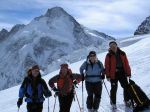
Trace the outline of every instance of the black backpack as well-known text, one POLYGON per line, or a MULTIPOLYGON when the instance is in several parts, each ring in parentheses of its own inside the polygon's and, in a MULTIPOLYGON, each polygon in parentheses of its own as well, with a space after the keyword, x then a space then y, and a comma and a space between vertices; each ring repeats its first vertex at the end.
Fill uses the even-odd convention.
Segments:
POLYGON ((134 112, 136 112, 136 110, 144 110, 144 109, 149 107, 150 105, 150 101, 146 94, 144 92, 133 80, 129 79, 129 88, 130 94, 133 100, 136 104, 136 106, 134 108, 134 112))

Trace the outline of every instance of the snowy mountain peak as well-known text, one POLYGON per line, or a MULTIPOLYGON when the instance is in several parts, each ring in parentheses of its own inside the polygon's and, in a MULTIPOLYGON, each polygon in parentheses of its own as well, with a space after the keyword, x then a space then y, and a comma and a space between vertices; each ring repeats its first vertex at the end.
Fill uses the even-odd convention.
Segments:
POLYGON ((4 40, 8 35, 9 32, 5 29, 2 29, 0 32, 0 41, 4 40))
POLYGON ((16 32, 24 28, 26 26, 23 24, 15 24, 17 25, 13 26, 9 33, 9 35, 15 34, 16 32))
POLYGON ((0 90, 12 86, 21 82, 22 78, 26 74, 26 70, 33 65, 37 64, 41 66, 41 70, 45 72, 45 73, 53 71, 57 69, 62 62, 67 62, 72 63, 81 59, 85 58, 89 51, 89 50, 102 51, 106 49, 105 45, 107 45, 109 40, 114 38, 102 33, 95 32, 87 28, 83 27, 70 15, 60 7, 55 7, 51 9, 48 9, 45 15, 37 17, 28 24, 26 26, 18 24, 14 26, 8 34, 10 35, 6 37, 11 37, 13 38, 8 38, 1 44, 0 49, 1 54, 0 55, 0 80, 4 80, 2 81, 0 86, 0 90))
POLYGON ((139 26, 134 33, 134 35, 136 35, 149 34, 150 32, 150 16, 146 18, 141 24, 140 26, 139 24, 139 26))
POLYGON ((0 32, 1 34, 3 32, 8 33, 8 31, 7 30, 3 28, 0 32))
POLYGON ((63 15, 69 15, 63 8, 59 7, 53 7, 55 8, 48 9, 45 15, 43 16, 50 17, 54 17, 52 18, 56 17, 59 17, 63 15))

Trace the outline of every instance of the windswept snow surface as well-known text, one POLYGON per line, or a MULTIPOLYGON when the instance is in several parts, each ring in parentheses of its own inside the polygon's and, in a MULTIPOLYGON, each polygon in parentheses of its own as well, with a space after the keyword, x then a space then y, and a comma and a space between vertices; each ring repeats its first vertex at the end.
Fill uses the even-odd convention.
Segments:
MULTIPOLYGON (((150 98, 150 80, 149 82, 150 74, 150 36, 149 34, 149 38, 144 38, 134 44, 124 48, 122 48, 126 53, 128 57, 130 65, 131 65, 132 73, 132 78, 146 93, 150 98)), ((16 104, 18 96, 18 94, 19 86, 14 87, 11 88, 6 90, 0 91, 0 112, 17 112, 17 108, 16 104)), ((102 112, 112 112, 110 108, 110 103, 108 95, 104 86, 103 84, 103 88, 101 101, 99 111, 102 112)), ((123 103, 123 94, 122 89, 119 84, 119 86, 117 94, 117 104, 118 108, 117 112, 132 112, 129 110, 124 108, 123 103)), ((79 68, 81 64, 82 64, 84 60, 80 61, 70 65, 70 67, 73 71, 79 73, 79 68)), ((81 83, 76 90, 76 91, 81 107, 82 105, 82 92, 81 83)), ((78 105, 77 100, 73 101, 71 111, 72 112, 80 112, 78 105)), ((44 77, 43 77, 46 81, 47 82, 53 76, 59 72, 59 70, 54 72, 53 72, 44 77)), ((50 112, 54 111, 53 110, 54 102, 55 98, 53 96, 49 98, 50 104, 50 112)), ((43 112, 47 112, 48 110, 48 100, 46 99, 44 103, 43 112)), ((107 52, 104 53, 100 54, 99 53, 98 57, 103 63, 107 52)), ((84 107, 86 111, 86 100, 87 94, 84 85, 84 107)), ((20 109, 20 112, 26 112, 26 103, 23 103, 23 104, 20 109)), ((59 107, 58 98, 56 104, 55 112, 59 112, 59 107)), ((105 80, 108 90, 110 90, 110 83, 105 80)))

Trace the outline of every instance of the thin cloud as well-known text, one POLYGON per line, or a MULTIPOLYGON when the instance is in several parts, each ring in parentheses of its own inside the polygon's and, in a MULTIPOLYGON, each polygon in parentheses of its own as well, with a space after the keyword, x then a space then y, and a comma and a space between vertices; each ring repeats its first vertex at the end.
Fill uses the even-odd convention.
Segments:
POLYGON ((1 21, 0 25, 0 29, 3 28, 4 24, 9 26, 5 26, 6 27, 10 27, 10 25, 14 25, 12 24, 17 22, 26 24, 30 21, 35 17, 39 16, 45 13, 48 8, 53 8, 51 7, 59 6, 63 8, 76 19, 79 23, 92 29, 98 30, 98 31, 107 33, 108 35, 112 35, 116 37, 133 35, 134 32, 137 27, 150 13, 150 6, 149 8, 150 1, 146 0, 141 1, 137 0, 91 0, 70 0, 62 0, 64 1, 56 0, 27 0, 23 2, 19 0, 7 0, 3 1, 0 1, 0 21, 1 21))
POLYGON ((10 30, 13 25, 13 24, 1 23, 0 21, 1 29, 5 28, 4 29, 10 30))

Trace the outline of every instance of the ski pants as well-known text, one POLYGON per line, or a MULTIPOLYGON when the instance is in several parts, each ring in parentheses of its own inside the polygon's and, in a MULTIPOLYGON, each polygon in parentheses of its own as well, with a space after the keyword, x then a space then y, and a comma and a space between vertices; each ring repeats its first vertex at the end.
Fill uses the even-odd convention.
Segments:
POLYGON ((41 103, 27 103, 27 112, 42 112, 43 106, 43 102, 41 103))
POLYGON ((122 89, 123 87, 124 97, 124 101, 128 101, 130 99, 130 95, 128 91, 128 83, 127 78, 124 73, 123 70, 119 70, 121 71, 117 71, 115 75, 115 79, 111 79, 110 82, 111 80, 111 88, 110 92, 111 102, 112 104, 116 104, 116 96, 118 85, 118 80, 120 82, 122 89))
POLYGON ((72 91, 70 94, 62 96, 60 95, 58 96, 60 109, 59 112, 70 112, 71 105, 74 97, 74 93, 72 91))
POLYGON ((102 88, 102 82, 101 81, 97 82, 92 83, 94 82, 90 82, 86 81, 85 83, 88 96, 87 97, 87 102, 86 100, 87 108, 90 109, 98 109, 99 107, 100 102, 101 98, 102 88))

